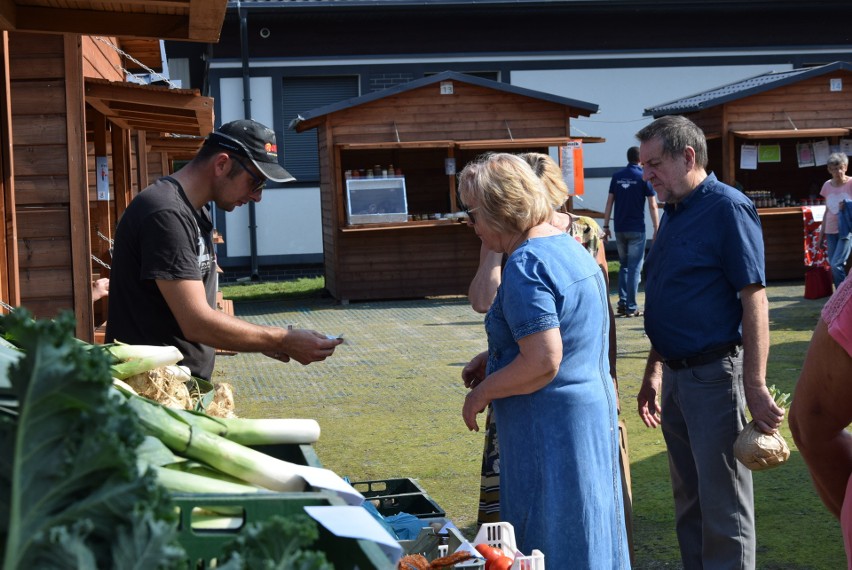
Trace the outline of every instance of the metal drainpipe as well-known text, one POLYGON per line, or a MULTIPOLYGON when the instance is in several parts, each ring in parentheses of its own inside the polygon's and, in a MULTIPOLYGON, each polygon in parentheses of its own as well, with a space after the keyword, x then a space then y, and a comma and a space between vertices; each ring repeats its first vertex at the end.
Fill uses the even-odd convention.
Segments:
MULTIPOLYGON (((238 0, 237 7, 240 18, 240 25, 241 47, 243 80, 244 102, 244 118, 251 119, 251 100, 248 49, 247 24, 247 10, 241 7, 238 0)), ((255 201, 249 201, 248 205, 249 209, 249 229, 250 245, 251 267, 251 279, 254 281, 259 280, 258 265, 255 201)))

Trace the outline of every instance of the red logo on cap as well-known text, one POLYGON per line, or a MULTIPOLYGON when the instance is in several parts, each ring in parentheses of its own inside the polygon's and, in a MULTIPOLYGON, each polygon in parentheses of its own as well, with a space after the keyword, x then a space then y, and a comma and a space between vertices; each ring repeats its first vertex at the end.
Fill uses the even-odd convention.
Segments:
POLYGON ((268 153, 277 153, 277 145, 269 142, 265 143, 265 151, 268 153))

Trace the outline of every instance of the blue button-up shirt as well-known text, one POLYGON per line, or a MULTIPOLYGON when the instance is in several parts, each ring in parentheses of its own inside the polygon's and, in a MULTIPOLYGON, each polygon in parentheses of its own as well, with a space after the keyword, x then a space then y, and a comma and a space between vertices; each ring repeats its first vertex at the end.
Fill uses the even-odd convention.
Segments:
POLYGON ((679 204, 666 205, 657 235, 646 261, 645 330, 654 348, 665 359, 687 358, 728 344, 742 341, 742 306, 738 293, 749 284, 765 284, 764 244, 759 217, 753 203, 739 191, 722 183, 712 173, 679 204))

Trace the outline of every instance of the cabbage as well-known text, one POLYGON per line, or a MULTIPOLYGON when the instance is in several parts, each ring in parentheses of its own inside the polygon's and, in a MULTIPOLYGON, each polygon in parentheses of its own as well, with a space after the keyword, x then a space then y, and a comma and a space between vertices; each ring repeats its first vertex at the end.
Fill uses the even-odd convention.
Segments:
POLYGON ((9 365, 8 376, 17 406, 0 408, 0 557, 6 570, 54 567, 141 568, 185 567, 184 552, 176 543, 176 517, 167 495, 151 472, 139 475, 135 448, 144 440, 137 416, 122 398, 114 397, 109 359, 103 351, 90 350, 73 337, 75 326, 73 314, 65 312, 54 320, 33 320, 25 309, 15 309, 10 315, 0 316, 0 329, 24 353, 17 362, 9 365))
POLYGON ((786 442, 779 432, 768 434, 762 432, 756 425, 754 421, 748 423, 734 442, 734 456, 747 467, 754 471, 766 470, 782 464, 787 461, 790 455, 790 451, 786 442))

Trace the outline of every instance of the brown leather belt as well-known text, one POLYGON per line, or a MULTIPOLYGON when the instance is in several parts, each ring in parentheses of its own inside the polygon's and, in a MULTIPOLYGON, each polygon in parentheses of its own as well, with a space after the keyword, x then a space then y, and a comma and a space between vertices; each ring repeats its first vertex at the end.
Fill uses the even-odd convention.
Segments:
POLYGON ((732 356, 736 356, 740 349, 741 345, 733 343, 723 347, 686 358, 665 360, 664 363, 671 369, 678 370, 695 367, 710 363, 725 357, 732 356))

